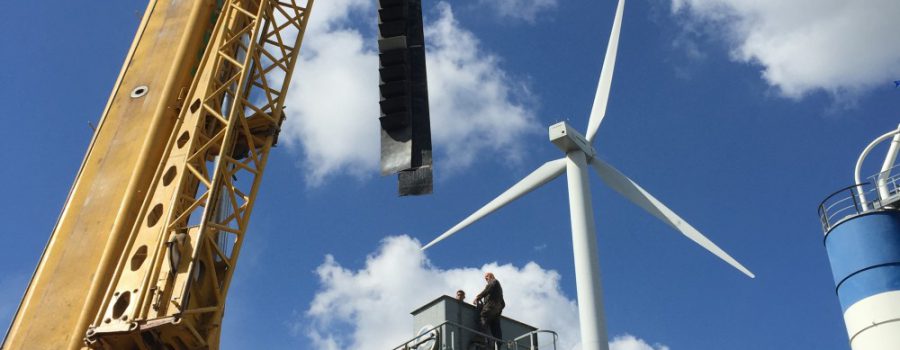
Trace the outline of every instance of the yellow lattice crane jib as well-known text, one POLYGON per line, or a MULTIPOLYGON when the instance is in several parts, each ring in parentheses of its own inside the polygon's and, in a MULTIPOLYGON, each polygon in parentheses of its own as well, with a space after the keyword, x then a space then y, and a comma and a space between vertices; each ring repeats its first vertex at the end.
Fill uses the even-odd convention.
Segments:
POLYGON ((3 349, 217 349, 225 300, 270 150, 276 141, 283 117, 282 110, 303 37, 313 0, 151 0, 54 230, 3 343, 3 349))

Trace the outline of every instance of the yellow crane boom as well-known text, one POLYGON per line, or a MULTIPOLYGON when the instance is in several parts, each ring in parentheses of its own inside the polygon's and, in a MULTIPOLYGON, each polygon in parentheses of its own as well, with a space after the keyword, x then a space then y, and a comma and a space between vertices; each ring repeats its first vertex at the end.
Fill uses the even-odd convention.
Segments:
POLYGON ((270 149, 276 141, 283 116, 282 110, 313 0, 159 0, 151 1, 62 212, 4 341, 3 349, 77 349, 82 348, 173 349, 217 348, 225 299, 270 149))

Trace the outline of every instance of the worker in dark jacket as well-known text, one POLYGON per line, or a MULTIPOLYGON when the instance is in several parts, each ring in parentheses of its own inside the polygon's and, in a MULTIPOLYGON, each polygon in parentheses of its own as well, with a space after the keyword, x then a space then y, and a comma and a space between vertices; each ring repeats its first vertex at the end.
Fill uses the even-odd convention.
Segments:
POLYGON ((502 288, 499 282, 491 272, 487 272, 484 276, 486 283, 484 290, 476 296, 475 301, 483 300, 484 306, 480 313, 480 320, 482 329, 486 330, 490 330, 490 334, 495 338, 502 339, 502 335, 499 318, 505 305, 502 288))

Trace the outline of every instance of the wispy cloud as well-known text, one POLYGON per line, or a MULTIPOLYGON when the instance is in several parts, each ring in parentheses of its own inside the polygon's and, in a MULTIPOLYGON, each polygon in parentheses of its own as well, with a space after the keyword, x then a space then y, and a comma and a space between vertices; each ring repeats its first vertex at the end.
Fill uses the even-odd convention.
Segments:
MULTIPOLYGON (((896 40, 896 19, 900 12, 900 2, 892 0, 852 1, 832 0, 807 0, 787 1, 771 0, 755 1, 733 0, 672 0, 672 11, 682 22, 688 32, 701 33, 694 30, 698 25, 711 26, 715 29, 701 32, 723 40, 729 45, 732 60, 761 66, 761 76, 785 98, 799 99, 812 92, 824 91, 839 100, 852 99, 878 85, 888 86, 893 77, 900 76, 900 41, 896 40)), ((696 47, 689 45, 685 48, 697 55, 696 47)), ((677 45, 691 42, 682 37, 677 45)))
POLYGON ((522 20, 533 23, 542 15, 555 9, 558 5, 558 0, 480 0, 479 5, 493 8, 496 14, 501 17, 522 20))
POLYGON ((658 343, 652 345, 644 341, 629 334, 615 337, 611 343, 610 341, 610 350, 669 350, 669 347, 658 343))
MULTIPOLYGON (((371 17, 373 2, 356 0, 317 3, 310 21, 300 61, 286 102, 288 118, 284 126, 283 139, 290 147, 301 151, 308 184, 315 186, 323 183, 331 175, 344 173, 361 179, 377 173, 379 154, 378 60, 372 23, 360 23, 356 17, 371 17)), ((531 104, 534 99, 521 82, 511 78, 501 67, 501 59, 483 49, 476 36, 459 25, 448 2, 439 2, 431 12, 426 24, 427 58, 432 132, 438 176, 464 169, 478 159, 497 159, 516 162, 522 155, 523 134, 540 130, 531 104)))
MULTIPOLYGON (((483 288, 482 274, 486 271, 493 271, 503 285, 507 307, 503 314, 543 329, 557 330, 560 334, 559 349, 579 349, 578 319, 576 303, 561 291, 559 273, 545 269, 532 261, 520 267, 508 264, 489 263, 479 267, 465 267, 442 269, 432 265, 421 250, 421 243, 407 236, 387 237, 376 252, 368 256, 364 267, 358 270, 347 269, 329 255, 316 271, 321 285, 304 316, 298 318, 292 327, 297 336, 306 336, 317 349, 389 349, 412 337, 410 330, 412 322, 408 312, 441 295, 451 295, 458 289, 463 289, 469 295, 474 295, 483 288)), ((630 335, 625 335, 610 342, 611 350, 669 350, 661 345, 651 345, 630 335)))

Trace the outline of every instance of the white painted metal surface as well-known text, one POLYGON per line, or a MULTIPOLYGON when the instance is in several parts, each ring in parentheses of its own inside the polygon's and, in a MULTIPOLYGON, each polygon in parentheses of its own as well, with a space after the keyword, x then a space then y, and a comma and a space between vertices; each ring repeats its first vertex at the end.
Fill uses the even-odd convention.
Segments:
POLYGON ((625 0, 620 0, 618 4, 613 26, 608 43, 606 54, 597 89, 588 124, 587 133, 587 140, 592 142, 606 112, 616 58, 617 49, 623 14, 625 0))
POLYGON ((892 291, 874 295, 864 299, 850 306, 844 314, 849 339, 853 350, 896 350, 900 340, 900 291, 892 291))
POLYGON ((564 172, 566 163, 564 159, 558 159, 546 163, 521 180, 506 191, 459 223, 433 240, 421 249, 424 250, 452 235, 485 216, 490 214, 535 189, 556 178, 564 172))
POLYGON ((897 344, 900 344, 900 322, 896 320, 890 323, 882 324, 875 326, 855 339, 851 344, 851 350, 897 350, 897 344))
POLYGON ((599 263, 595 225, 592 206, 587 163, 584 153, 580 151, 575 151, 567 154, 567 173, 573 249, 580 328, 582 336, 582 349, 589 350, 597 349, 602 350, 608 350, 607 336, 605 324, 599 263))
POLYGON ((426 249, 443 240, 481 218, 561 175, 564 169, 567 173, 576 280, 580 327, 582 340, 581 350, 607 350, 608 346, 605 326, 600 271, 588 172, 588 164, 592 165, 604 181, 613 189, 747 275, 754 278, 752 273, 635 183, 610 166, 595 157, 596 152, 590 144, 605 113, 610 88, 624 4, 624 0, 620 0, 606 56, 589 122, 587 138, 582 135, 564 121, 549 127, 549 139, 566 154, 566 158, 547 162, 496 198, 422 248, 426 249))
POLYGON ((632 180, 610 165, 597 158, 591 159, 591 164, 605 183, 621 195, 678 231, 691 240, 750 277, 755 278, 754 274, 711 241, 701 233, 632 180))
MULTIPOLYGON (((882 199, 890 197, 890 193, 886 181, 890 176, 891 168, 893 167, 900 150, 900 132, 894 136, 884 161, 878 178, 878 182, 877 186, 879 194, 882 199)), ((900 131, 900 126, 898 126, 898 131, 900 131)))
MULTIPOLYGON (((883 141, 896 135, 900 135, 900 129, 896 129, 880 136, 870 143, 862 152, 857 161, 854 172, 854 180, 857 184, 861 184, 861 168, 864 161, 873 148, 883 141)), ((863 186, 858 186, 857 189, 858 194, 861 201, 862 211, 867 211, 869 209, 863 186)))

